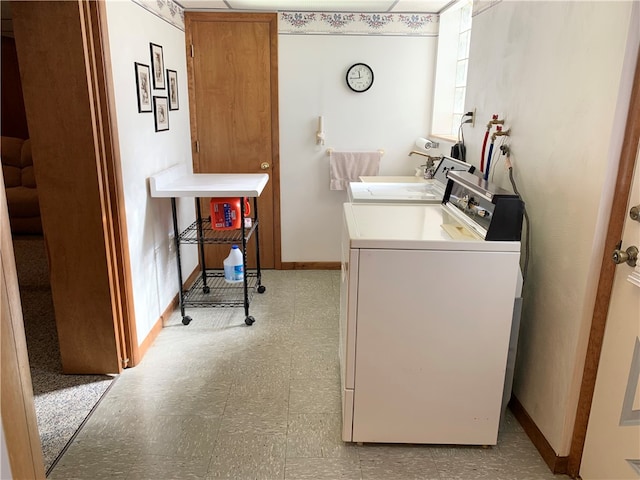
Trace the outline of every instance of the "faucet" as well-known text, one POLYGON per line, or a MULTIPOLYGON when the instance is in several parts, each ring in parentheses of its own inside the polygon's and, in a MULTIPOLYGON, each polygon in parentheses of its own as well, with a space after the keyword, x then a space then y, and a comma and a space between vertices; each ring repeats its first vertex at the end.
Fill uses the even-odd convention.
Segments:
POLYGON ((414 150, 409 153, 409 156, 416 154, 423 156, 427 158, 426 164, 419 166, 424 168, 424 179, 432 179, 435 173, 435 168, 434 161, 443 159, 440 157, 435 157, 419 151, 414 150))

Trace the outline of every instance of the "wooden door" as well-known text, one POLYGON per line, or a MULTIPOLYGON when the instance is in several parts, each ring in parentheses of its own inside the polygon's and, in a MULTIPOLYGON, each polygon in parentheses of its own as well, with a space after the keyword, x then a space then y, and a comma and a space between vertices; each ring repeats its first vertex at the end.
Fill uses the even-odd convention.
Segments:
POLYGON ((112 138, 116 131, 112 129, 106 82, 108 78, 103 56, 109 47, 102 43, 106 33, 100 3, 84 0, 76 2, 12 2, 12 16, 27 118, 31 138, 34 167, 49 263, 50 278, 63 371, 70 374, 91 374, 118 373, 137 352, 130 285, 124 212, 120 205, 122 190, 119 184, 112 138))
MULTIPOLYGON (((260 252, 261 266, 265 268, 280 268, 278 135, 277 48, 277 14, 191 13, 185 14, 187 40, 192 140, 194 144, 194 173, 269 173, 269 181, 258 201, 260 252)), ((223 259, 229 254, 229 245, 208 245, 205 250, 207 268, 221 268, 223 259)), ((248 261, 250 266, 254 265, 254 240, 249 245, 248 261)), ((203 217, 209 215, 209 199, 201 199, 203 217)))
POLYGON ((1 330, 0 335, 1 343, 0 350, 1 354, 0 397, 2 425, 11 470, 12 478, 21 479, 45 479, 45 474, 40 439, 38 433, 29 365, 15 261, 9 223, 4 184, 0 181, 0 282, 1 330))
MULTIPOLYGON (((626 264, 617 265, 616 270, 600 360, 580 471, 580 476, 585 480, 612 478, 620 480, 640 478, 640 261, 634 269, 626 264)), ((640 223, 627 216, 622 237, 622 250, 631 246, 640 247, 640 223)), ((640 206, 640 159, 636 158, 635 172, 627 212, 633 206, 640 206)))

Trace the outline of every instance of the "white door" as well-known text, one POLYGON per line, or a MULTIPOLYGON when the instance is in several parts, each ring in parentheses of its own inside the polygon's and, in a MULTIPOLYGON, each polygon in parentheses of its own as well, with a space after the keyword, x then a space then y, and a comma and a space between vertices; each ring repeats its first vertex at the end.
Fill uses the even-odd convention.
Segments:
MULTIPOLYGON (((617 480, 640 479, 640 259, 635 269, 625 263, 617 265, 593 399, 580 470, 582 480, 617 480)), ((626 251, 629 246, 640 247, 640 221, 634 221, 627 215, 624 228, 621 249, 626 251)), ((627 212, 634 206, 640 205, 640 159, 636 158, 635 172, 627 212)))

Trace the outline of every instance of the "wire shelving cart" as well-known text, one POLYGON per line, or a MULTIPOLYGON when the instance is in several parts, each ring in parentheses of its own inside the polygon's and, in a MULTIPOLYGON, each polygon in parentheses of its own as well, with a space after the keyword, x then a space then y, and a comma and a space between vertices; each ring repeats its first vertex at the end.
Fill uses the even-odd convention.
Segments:
POLYGON ((188 172, 186 164, 182 164, 163 171, 149 178, 151 197, 171 198, 171 205, 178 278, 179 284, 179 303, 183 324, 188 325, 192 319, 186 313, 186 307, 244 307, 245 323, 250 326, 255 322, 255 318, 249 314, 249 305, 255 292, 264 293, 266 289, 261 280, 258 207, 257 200, 268 180, 268 174, 194 174, 188 172), (208 244, 236 244, 242 247, 244 270, 243 282, 235 284, 225 282, 223 270, 218 269, 210 269, 206 267, 204 248, 208 244), (236 230, 215 230, 211 228, 211 221, 209 217, 203 218, 199 198, 236 197, 240 199, 241 211, 241 228, 236 230), (180 249, 182 245, 197 245, 199 250, 200 271, 195 281, 185 290, 183 281, 180 249), (194 197, 196 205, 196 220, 180 232, 179 227, 176 198, 194 197), (247 266, 247 245, 251 238, 255 238, 256 268, 249 270, 247 266), (245 201, 248 197, 253 199, 253 206, 250 226, 245 225, 245 201))

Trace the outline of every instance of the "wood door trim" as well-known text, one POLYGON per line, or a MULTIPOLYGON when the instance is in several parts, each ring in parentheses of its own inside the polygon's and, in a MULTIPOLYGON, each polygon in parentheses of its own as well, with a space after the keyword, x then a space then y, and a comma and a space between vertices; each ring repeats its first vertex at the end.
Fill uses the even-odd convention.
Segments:
POLYGON ((610 217, 607 231, 588 344, 570 450, 567 473, 574 478, 578 475, 583 452, 598 368, 611 296, 616 265, 611 261, 611 255, 622 237, 623 227, 627 213, 627 207, 640 139, 640 50, 637 57, 634 78, 623 142, 610 217))
POLYGON ((190 129, 193 167, 195 171, 199 170, 199 150, 197 140, 197 116, 196 114, 197 108, 195 84, 194 61, 192 25, 192 19, 194 14, 189 12, 185 12, 185 17, 186 49, 185 53, 187 60, 187 82, 189 102, 190 129))
POLYGON ((204 22, 208 21, 215 22, 242 22, 240 21, 252 22, 261 21, 275 26, 275 32, 277 37, 277 13, 244 13, 212 12, 189 12, 185 12, 185 22, 187 23, 191 21, 204 22))
POLYGON ((270 57, 271 135, 271 171, 270 180, 272 185, 274 266, 275 269, 282 269, 281 244, 280 186, 279 128, 278 64, 277 58, 278 46, 278 38, 277 13, 231 13, 201 12, 185 12, 186 52, 188 67, 188 85, 190 112, 190 122, 192 145, 192 155, 195 171, 201 170, 200 161, 197 145, 197 102, 195 96, 195 72, 192 53, 193 41, 193 22, 263 22, 269 24, 270 44, 271 53, 270 57))
POLYGON ((271 53, 271 66, 270 70, 271 80, 271 104, 272 108, 271 112, 272 116, 271 120, 272 132, 272 166, 271 170, 272 174, 273 196, 273 216, 274 230, 273 234, 274 256, 274 268, 278 270, 282 268, 281 255, 281 241, 280 176, 279 141, 279 107, 278 84, 278 19, 277 14, 270 14, 270 47, 272 52, 276 52, 276 54, 271 53))
POLYGON ((120 151, 115 145, 119 145, 119 140, 116 117, 110 113, 116 111, 111 57, 103 52, 110 52, 105 0, 101 0, 97 3, 84 0, 92 27, 94 47, 91 53, 96 66, 96 75, 92 84, 96 92, 95 99, 97 110, 100 114, 100 138, 102 145, 100 159, 104 178, 108 188, 104 193, 106 206, 110 215, 109 223, 111 232, 108 244, 112 261, 111 272, 114 282, 114 290, 117 295, 117 309, 119 314, 116 322, 121 343, 122 363, 123 368, 136 366, 141 360, 141 353, 138 344, 133 297, 133 286, 129 250, 120 151))
POLYGON ((4 182, 0 182, 0 296, 2 332, 0 336, 1 342, 0 351, 2 355, 0 380, 2 426, 6 440, 6 447, 9 458, 10 470, 13 478, 45 479, 45 475, 43 458, 35 411, 31 378, 15 261, 10 229, 4 182))

